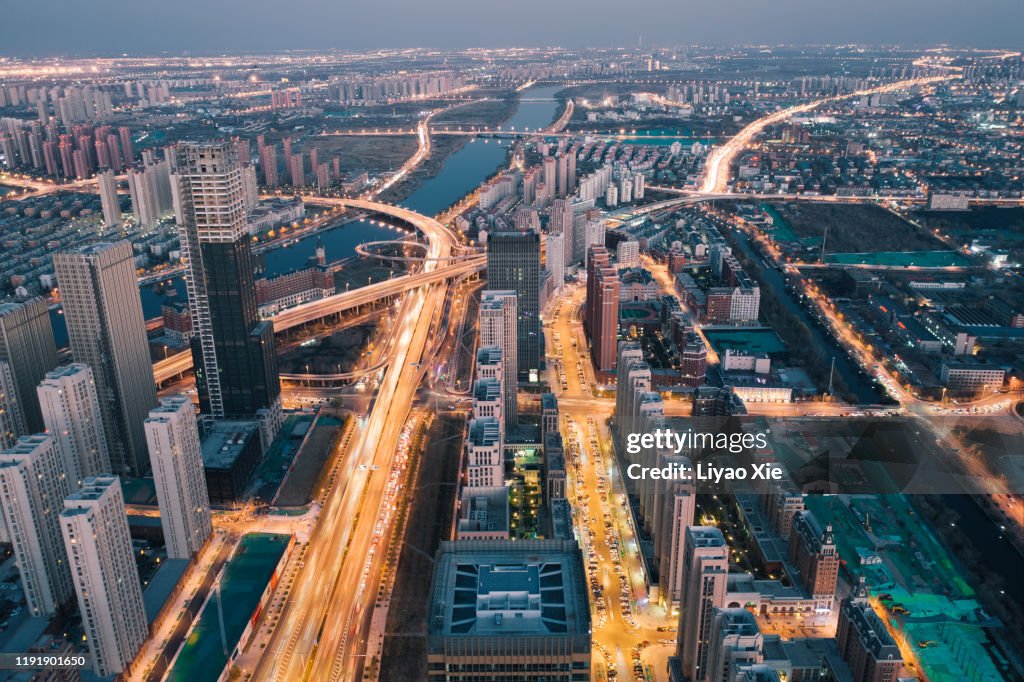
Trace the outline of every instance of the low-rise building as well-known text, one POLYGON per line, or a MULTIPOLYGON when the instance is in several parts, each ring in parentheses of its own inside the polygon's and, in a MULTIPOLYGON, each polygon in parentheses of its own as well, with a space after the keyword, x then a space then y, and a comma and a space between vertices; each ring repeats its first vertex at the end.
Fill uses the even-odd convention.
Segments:
POLYGON ((591 620, 582 553, 574 540, 549 540, 506 541, 474 540, 443 542, 437 554, 429 597, 430 611, 427 627, 427 675, 429 680, 455 682, 486 679, 590 681, 591 677, 591 620))

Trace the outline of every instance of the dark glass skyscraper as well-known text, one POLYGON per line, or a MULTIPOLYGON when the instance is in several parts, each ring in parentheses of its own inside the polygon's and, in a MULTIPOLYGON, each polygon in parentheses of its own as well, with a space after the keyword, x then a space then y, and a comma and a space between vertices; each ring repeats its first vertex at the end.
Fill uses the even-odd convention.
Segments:
POLYGON ((511 290, 516 292, 518 306, 517 343, 519 372, 541 369, 541 328, 539 316, 540 258, 540 236, 537 232, 499 231, 488 235, 486 248, 487 258, 487 289, 492 290, 511 290))
POLYGON ((280 388, 275 355, 272 323, 259 320, 249 237, 246 230, 242 171, 235 146, 230 143, 188 144, 178 145, 174 188, 180 209, 182 250, 188 264, 187 284, 195 334, 192 346, 201 411, 215 418, 260 418, 264 423, 265 435, 275 433, 281 421, 280 388))

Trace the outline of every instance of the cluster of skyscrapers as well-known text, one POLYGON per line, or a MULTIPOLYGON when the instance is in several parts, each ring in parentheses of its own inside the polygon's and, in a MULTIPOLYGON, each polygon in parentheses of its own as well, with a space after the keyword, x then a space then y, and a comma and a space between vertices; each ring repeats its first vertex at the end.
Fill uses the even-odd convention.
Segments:
MULTIPOLYGON (((47 305, 40 297, 0 306, 0 479, 3 483, 3 530, 14 547, 30 612, 49 617, 77 599, 97 675, 124 672, 149 633, 119 477, 154 476, 168 558, 191 558, 202 548, 212 529, 196 411, 187 395, 158 400, 130 242, 94 242, 55 254, 54 261, 73 363, 59 366, 47 305)), ((256 419, 264 444, 273 439, 282 420, 272 324, 258 319, 248 234, 245 229, 246 201, 242 166, 234 143, 178 146, 174 160, 173 187, 180 227, 195 334, 192 341, 202 419, 256 419)), ((141 173, 163 173, 167 168, 150 164, 141 173)))

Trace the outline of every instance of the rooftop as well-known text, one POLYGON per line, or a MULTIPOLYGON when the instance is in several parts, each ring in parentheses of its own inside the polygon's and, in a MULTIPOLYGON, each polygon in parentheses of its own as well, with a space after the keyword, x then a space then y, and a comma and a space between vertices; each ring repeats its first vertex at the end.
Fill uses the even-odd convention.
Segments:
POLYGON ((251 438, 258 437, 259 422, 251 421, 221 421, 215 423, 202 442, 202 455, 205 468, 216 469, 228 469, 244 450, 251 438))
POLYGON ((590 635, 590 615, 581 553, 574 540, 541 540, 491 541, 464 540, 443 543, 437 557, 431 593, 432 612, 429 627, 429 635, 458 636, 489 635, 521 636, 548 635, 590 635))

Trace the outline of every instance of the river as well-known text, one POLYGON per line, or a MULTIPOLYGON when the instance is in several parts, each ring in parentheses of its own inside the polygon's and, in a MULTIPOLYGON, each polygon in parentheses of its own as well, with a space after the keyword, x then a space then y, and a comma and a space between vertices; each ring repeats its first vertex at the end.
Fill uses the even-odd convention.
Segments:
MULTIPOLYGON (((503 165, 507 158, 510 141, 470 138, 469 142, 445 160, 438 174, 423 181, 412 194, 399 202, 403 206, 426 215, 437 215, 474 189, 503 165)), ((271 250, 259 257, 263 276, 271 277, 303 268, 315 254, 317 239, 323 240, 328 261, 336 261, 352 256, 358 244, 372 241, 394 239, 402 235, 397 229, 363 220, 345 223, 306 237, 286 247, 271 250)), ((520 94, 520 102, 515 112, 501 127, 508 129, 539 128, 550 124, 561 112, 555 96, 562 86, 543 86, 529 89, 520 94)), ((140 294, 144 316, 149 319, 159 316, 167 293, 173 290, 176 300, 187 300, 183 278, 177 277, 159 291, 155 285, 140 287, 140 294)), ((66 346, 68 341, 66 326, 60 310, 55 310, 50 313, 58 346, 66 346)))

